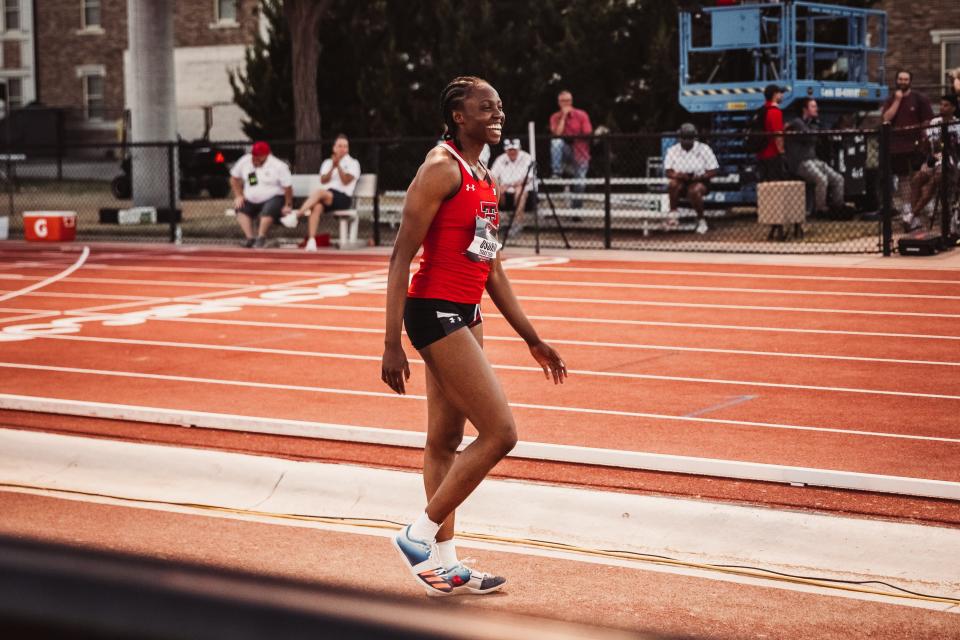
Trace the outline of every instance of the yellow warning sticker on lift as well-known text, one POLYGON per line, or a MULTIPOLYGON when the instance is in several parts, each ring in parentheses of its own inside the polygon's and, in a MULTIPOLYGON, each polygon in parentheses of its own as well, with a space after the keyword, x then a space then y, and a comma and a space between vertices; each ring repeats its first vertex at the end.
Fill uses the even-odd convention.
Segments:
POLYGON ((725 104, 727 110, 743 110, 747 109, 747 102, 729 102, 725 104))

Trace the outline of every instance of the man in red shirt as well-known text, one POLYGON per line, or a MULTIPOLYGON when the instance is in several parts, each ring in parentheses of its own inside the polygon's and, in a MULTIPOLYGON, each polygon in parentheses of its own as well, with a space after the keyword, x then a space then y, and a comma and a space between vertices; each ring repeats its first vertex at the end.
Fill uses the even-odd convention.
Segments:
POLYGON ((764 94, 766 101, 764 107, 765 111, 764 130, 767 135, 767 144, 757 155, 757 176, 759 182, 787 180, 784 155, 785 149, 783 133, 784 129, 783 113, 779 105, 782 101, 784 89, 776 84, 771 84, 765 87, 764 94))
MULTIPOLYGON (((909 231, 914 227, 915 221, 910 203, 918 198, 919 194, 911 192, 912 175, 919 167, 923 159, 921 148, 924 131, 917 129, 907 131, 894 132, 890 142, 890 158, 892 173, 898 177, 896 196, 904 224, 909 231)), ((923 124, 933 118, 932 108, 927 97, 912 90, 912 74, 904 69, 897 72, 895 92, 889 96, 882 110, 883 122, 892 124, 895 129, 923 124)))
MULTIPOLYGON (((588 114, 584 111, 573 106, 572 94, 565 90, 558 94, 559 110, 551 115, 549 123, 551 133, 554 137, 551 141, 551 167, 553 175, 558 177, 567 172, 580 181, 586 177, 590 162, 590 140, 572 136, 588 136, 594 131, 588 114), (567 167, 570 171, 566 172, 567 167)), ((582 194, 585 184, 579 182, 574 184, 573 191, 582 194)), ((572 206, 579 209, 583 203, 579 200, 574 200, 572 206)))

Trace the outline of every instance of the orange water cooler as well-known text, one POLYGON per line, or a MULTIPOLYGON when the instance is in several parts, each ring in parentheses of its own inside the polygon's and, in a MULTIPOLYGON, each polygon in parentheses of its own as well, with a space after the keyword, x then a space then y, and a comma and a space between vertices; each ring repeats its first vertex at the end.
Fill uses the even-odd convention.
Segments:
POLYGON ((76 212, 68 211, 29 211, 23 213, 24 231, 25 239, 29 241, 52 242, 58 242, 73 241, 76 236, 76 212))

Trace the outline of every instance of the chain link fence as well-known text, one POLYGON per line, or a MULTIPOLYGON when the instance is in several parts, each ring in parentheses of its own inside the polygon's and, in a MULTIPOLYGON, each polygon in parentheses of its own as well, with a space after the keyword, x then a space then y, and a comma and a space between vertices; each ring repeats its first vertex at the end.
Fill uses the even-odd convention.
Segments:
MULTIPOLYGON (((891 253, 899 237, 916 226, 940 234, 944 243, 954 243, 957 229, 957 124, 917 127, 908 173, 898 176, 901 160, 890 150, 894 135, 889 129, 818 131, 810 134, 784 136, 788 155, 782 160, 782 175, 758 176, 756 152, 748 144, 749 136, 744 133, 701 134, 689 150, 682 145, 677 134, 604 134, 579 139, 536 137, 532 173, 538 175, 521 225, 506 241, 506 246, 764 253, 891 253)), ((0 216, 7 216, 11 237, 23 237, 23 212, 72 211, 77 213, 77 234, 81 240, 242 244, 244 237, 234 212, 228 171, 250 143, 202 141, 158 144, 82 143, 6 147, 0 156, 3 195, 0 197, 0 216), (134 208, 134 194, 149 193, 155 212, 145 213, 134 208)), ((436 138, 351 139, 349 153, 360 162, 363 173, 376 174, 376 196, 358 199, 359 240, 372 245, 392 245, 398 229, 405 190, 436 138)), ((269 245, 299 245, 307 235, 305 219, 292 229, 276 224, 269 230, 269 245)), ((292 165, 298 147, 312 142, 274 141, 273 154, 292 165)), ((336 240, 340 226, 334 216, 323 215, 318 234, 336 240)), ((501 211, 503 224, 520 226, 512 211, 501 211)), ((295 188, 295 205, 309 194, 302 187, 295 188)), ((317 174, 292 168, 295 177, 307 178, 317 174)), ((500 145, 491 150, 488 167, 503 150, 500 145)), ((325 158, 331 144, 322 145, 325 158)))

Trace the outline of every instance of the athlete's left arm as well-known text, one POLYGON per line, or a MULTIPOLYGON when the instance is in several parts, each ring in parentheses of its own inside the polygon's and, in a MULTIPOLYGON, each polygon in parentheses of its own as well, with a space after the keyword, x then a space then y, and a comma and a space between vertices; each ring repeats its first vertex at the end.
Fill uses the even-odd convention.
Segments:
POLYGON ((499 254, 494 261, 486 285, 486 291, 498 309, 511 326, 527 344, 531 354, 542 368, 547 379, 553 378, 554 384, 562 384, 568 375, 566 366, 559 354, 550 346, 541 340, 533 326, 523 311, 502 266, 499 254))

